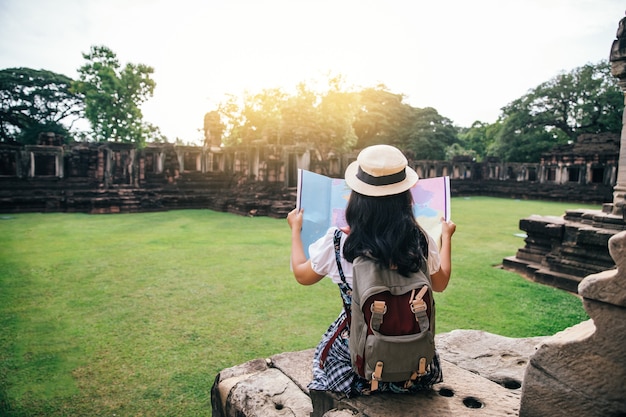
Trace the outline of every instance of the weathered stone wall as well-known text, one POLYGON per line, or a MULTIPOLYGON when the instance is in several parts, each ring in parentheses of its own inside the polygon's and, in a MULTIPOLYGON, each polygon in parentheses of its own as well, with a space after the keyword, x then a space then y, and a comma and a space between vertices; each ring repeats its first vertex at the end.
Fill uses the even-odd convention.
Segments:
MULTIPOLYGON (((140 150, 129 144, 117 143, 76 143, 61 146, 44 140, 39 146, 0 143, 0 212, 43 211, 76 211, 94 213, 107 213, 194 208, 209 208, 245 214, 283 216, 285 206, 293 206, 298 168, 305 169, 335 177, 340 177, 346 166, 357 156, 353 153, 330 155, 325 159, 319 159, 313 149, 307 145, 277 146, 260 143, 244 147, 216 148, 167 144, 152 144, 140 150)), ((510 198, 567 201, 600 204, 610 201, 615 180, 617 150, 613 138, 604 138, 605 147, 585 145, 588 141, 583 136, 573 148, 561 149, 546 161, 547 165, 522 163, 505 163, 492 159, 479 163, 467 158, 456 158, 451 161, 409 161, 421 177, 450 176, 452 196, 478 195, 510 198)))
POLYGON ((452 196, 458 197, 465 196, 484 196, 525 200, 535 200, 568 202, 601 205, 612 200, 612 186, 603 184, 589 184, 569 183, 559 184, 552 182, 537 182, 510 180, 469 180, 451 179, 450 183, 452 196))

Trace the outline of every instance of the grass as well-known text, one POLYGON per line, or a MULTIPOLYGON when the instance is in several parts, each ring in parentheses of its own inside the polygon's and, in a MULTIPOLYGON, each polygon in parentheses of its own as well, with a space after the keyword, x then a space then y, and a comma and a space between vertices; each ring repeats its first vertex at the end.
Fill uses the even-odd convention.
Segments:
POLYGON ((453 239, 453 276, 446 291, 438 295, 438 332, 446 332, 458 328, 479 329, 511 337, 527 337, 553 334, 588 317, 578 298, 557 289, 527 281, 516 274, 498 268, 504 258, 515 254, 518 249, 524 246, 524 239, 520 237, 519 220, 532 214, 547 215, 562 215, 567 208, 599 208, 591 206, 545 202, 475 197, 469 199, 457 198, 452 201, 453 217, 458 226, 453 239))
MULTIPOLYGON (((219 370, 257 358, 314 347, 341 307, 338 291, 327 279, 311 287, 298 286, 289 270, 289 231, 285 220, 243 217, 206 210, 185 210, 170 212, 96 216, 63 213, 2 215, 0 221, 0 329, 0 415, 11 417, 40 416, 196 416, 210 414, 210 388, 219 370)), ((453 217, 458 226, 453 243, 453 278, 447 290, 438 296, 437 330, 442 333, 458 328, 480 329, 516 338, 552 334, 587 318, 579 299, 571 294, 534 283, 496 267, 504 257, 514 254, 525 243, 517 235, 519 219, 532 214, 558 215, 582 205, 488 198, 452 199, 453 217)))

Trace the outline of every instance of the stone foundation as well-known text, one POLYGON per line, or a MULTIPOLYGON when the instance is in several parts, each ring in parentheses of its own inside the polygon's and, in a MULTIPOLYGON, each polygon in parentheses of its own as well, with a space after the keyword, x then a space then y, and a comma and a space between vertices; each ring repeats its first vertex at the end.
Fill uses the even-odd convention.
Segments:
POLYGON ((212 390, 212 417, 291 416, 306 417, 357 416, 380 417, 393 415, 426 417, 433 416, 518 416, 522 378, 530 355, 534 352, 534 346, 545 338, 513 339, 478 331, 457 330, 437 337, 437 345, 441 356, 444 382, 436 385, 433 390, 413 395, 377 394, 370 396, 350 398, 332 393, 308 390, 307 385, 312 379, 312 365, 313 349, 275 355, 268 359, 258 359, 222 371, 216 378, 212 390))
POLYGON ((579 284, 585 276, 614 268, 615 264, 607 249, 609 239, 621 230, 626 230, 626 224, 623 217, 598 210, 568 210, 563 217, 533 215, 519 221, 519 228, 526 233, 525 246, 519 249, 515 256, 508 257, 503 260, 503 268, 515 271, 535 281, 576 293, 579 284))

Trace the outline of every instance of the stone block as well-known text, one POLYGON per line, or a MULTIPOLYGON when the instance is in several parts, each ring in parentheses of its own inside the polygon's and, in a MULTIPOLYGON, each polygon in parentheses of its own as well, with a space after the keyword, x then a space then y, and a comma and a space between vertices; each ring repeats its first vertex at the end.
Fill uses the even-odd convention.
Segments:
POLYGON ((415 395, 381 394, 351 398, 334 393, 308 390, 307 385, 312 378, 311 366, 314 349, 277 354, 266 360, 259 359, 224 370, 217 376, 212 389, 213 417, 281 416, 332 417, 357 416, 367 417, 400 416, 518 416, 522 378, 529 357, 534 350, 534 346, 545 338, 514 339, 474 330, 456 330, 449 333, 437 335, 436 339, 442 362, 444 382, 427 391, 415 395))
MULTIPOLYGON (((433 390, 422 392, 415 395, 400 395, 388 393, 341 399, 336 409, 351 409, 356 416, 371 417, 405 416, 418 417, 467 416, 491 416, 496 417, 517 416, 519 408, 519 397, 511 391, 470 371, 465 370, 442 359, 442 366, 445 382, 435 385, 433 390)), ((313 413, 311 417, 324 416, 313 413)))
POLYGON ((464 369, 479 375, 515 392, 521 387, 529 357, 535 352, 537 345, 549 337, 544 336, 525 338, 511 338, 482 331, 458 329, 436 336, 436 344, 442 358, 464 369))
POLYGON ((578 285, 578 292, 583 298, 583 304, 591 319, 558 333, 542 342, 531 359, 524 378, 520 411, 520 417, 530 417, 547 415, 557 417, 585 417, 626 416, 626 299, 626 232, 620 232, 609 240, 609 251, 616 264, 616 269, 589 275, 578 285))
MULTIPOLYGON (((620 355, 615 358, 615 352, 606 351, 599 340, 594 340, 595 327, 591 319, 557 334, 540 346, 537 352, 531 359, 525 375, 521 402, 520 417, 550 416, 555 417, 601 417, 626 415, 626 374, 624 363, 623 348, 620 355)), ((626 317, 621 317, 622 323, 626 323, 626 317)))

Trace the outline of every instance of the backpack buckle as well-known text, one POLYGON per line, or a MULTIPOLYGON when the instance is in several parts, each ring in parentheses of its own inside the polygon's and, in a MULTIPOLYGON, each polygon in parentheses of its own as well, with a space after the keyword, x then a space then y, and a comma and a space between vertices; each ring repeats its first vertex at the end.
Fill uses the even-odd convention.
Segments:
POLYGON ((416 321, 418 322, 420 328, 420 332, 424 332, 430 328, 430 324, 429 319, 427 313, 427 306, 423 298, 428 290, 428 288, 425 284, 415 296, 415 288, 412 292, 409 302, 410 310, 414 313, 416 321))
POLYGON ((420 299, 421 300, 414 300, 414 301, 410 303, 410 308, 413 313, 417 313, 419 312, 426 311, 427 309, 426 303, 424 301, 420 299))
POLYGON ((374 331, 379 331, 380 327, 383 322, 383 316, 387 311, 387 307, 385 301, 373 301, 370 306, 370 310, 372 314, 370 321, 370 328, 374 331))
POLYGON ((374 314, 382 314, 384 315, 387 311, 387 307, 385 301, 374 301, 370 306, 370 311, 374 314))
POLYGON ((423 300, 424 296, 428 290, 428 286, 423 286, 416 296, 414 298, 415 290, 412 291, 409 303, 411 310, 414 313, 425 311, 427 308, 426 304, 423 300))
POLYGON ((374 372, 372 374, 371 381, 371 385, 370 387, 371 391, 376 391, 378 388, 378 383, 380 382, 378 381, 382 379, 383 363, 382 361, 378 361, 376 364, 374 372))

